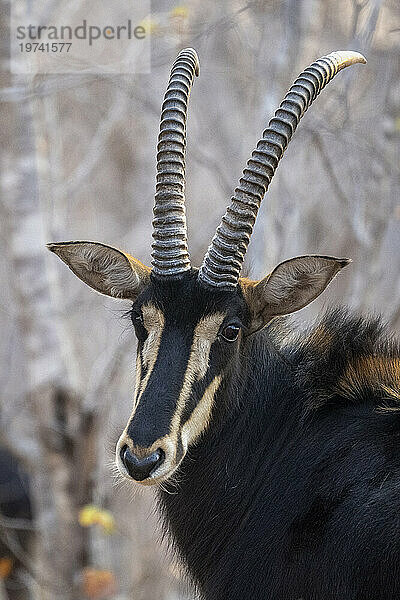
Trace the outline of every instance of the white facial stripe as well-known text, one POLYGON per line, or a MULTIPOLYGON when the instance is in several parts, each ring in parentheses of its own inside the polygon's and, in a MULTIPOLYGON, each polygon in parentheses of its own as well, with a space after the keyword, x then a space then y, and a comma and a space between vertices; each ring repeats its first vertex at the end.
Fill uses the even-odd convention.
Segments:
POLYGON ((142 307, 143 323, 148 335, 143 345, 141 356, 144 364, 147 368, 151 363, 153 366, 157 357, 161 336, 164 328, 165 322, 163 313, 152 304, 147 304, 142 307))
POLYGON ((188 444, 194 442, 208 424, 209 422, 213 405, 213 400, 222 380, 222 376, 218 374, 212 381, 206 389, 202 397, 189 418, 184 424, 181 431, 181 437, 183 446, 185 451, 187 450, 188 444))
POLYGON ((137 402, 139 402, 145 390, 157 360, 161 339, 164 328, 165 322, 163 313, 152 304, 149 304, 142 307, 143 321, 144 326, 148 333, 148 335, 144 343, 141 354, 144 366, 147 368, 147 372, 142 382, 138 396, 137 402))
POLYGON ((134 400, 133 405, 132 416, 135 412, 137 407, 138 402, 138 398, 141 381, 142 366, 142 362, 140 354, 138 354, 136 362, 136 379, 135 383, 134 400))
MULTIPOLYGON (((201 319, 195 328, 192 346, 187 367, 185 372, 183 384, 179 397, 176 410, 171 423, 170 435, 174 442, 176 448, 178 439, 181 417, 192 389, 193 383, 206 375, 209 364, 209 356, 212 344, 218 335, 219 329, 225 317, 225 313, 215 313, 202 319, 201 319)), ((198 430, 202 424, 198 421, 198 430)), ((201 413, 197 413, 200 418, 201 413)))
POLYGON ((191 351, 197 360, 197 370, 196 379, 198 380, 202 378, 206 375, 208 369, 209 363, 209 356, 211 348, 212 342, 211 340, 202 338, 199 336, 194 339, 191 351))

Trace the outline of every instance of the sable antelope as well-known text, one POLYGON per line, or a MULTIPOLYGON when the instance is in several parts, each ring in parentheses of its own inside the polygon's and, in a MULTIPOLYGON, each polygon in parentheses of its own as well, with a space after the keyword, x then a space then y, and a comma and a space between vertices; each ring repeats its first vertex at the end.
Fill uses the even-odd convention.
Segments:
POLYGON ((335 52, 316 61, 301 74, 285 97, 252 154, 199 270, 191 267, 187 248, 184 185, 187 101, 199 65, 195 50, 185 49, 175 61, 163 103, 157 155, 157 179, 154 211, 152 269, 120 250, 95 242, 68 242, 48 245, 80 279, 100 293, 133 301, 131 316, 138 340, 136 382, 132 414, 116 446, 116 462, 122 475, 146 485, 159 484, 159 503, 174 544, 202 598, 217 600, 269 599, 280 600, 386 600, 400 597, 400 474, 399 347, 387 339, 379 322, 355 317, 337 309, 329 313, 306 334, 298 334, 278 317, 297 311, 315 299, 349 260, 325 256, 302 256, 284 261, 260 282, 239 277, 259 206, 291 137, 305 111, 328 82, 346 66, 367 61, 356 52, 335 52))

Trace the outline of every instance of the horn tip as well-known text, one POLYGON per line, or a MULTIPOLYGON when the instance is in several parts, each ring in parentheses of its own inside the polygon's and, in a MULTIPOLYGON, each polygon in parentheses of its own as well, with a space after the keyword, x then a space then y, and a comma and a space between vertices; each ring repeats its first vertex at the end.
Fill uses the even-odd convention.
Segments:
POLYGON ((364 64, 368 63, 364 55, 358 52, 352 51, 348 51, 347 53, 349 57, 348 61, 352 63, 350 64, 355 64, 357 63, 364 64))
POLYGON ((360 53, 355 51, 336 51, 331 54, 332 58, 338 59, 338 71, 348 66, 355 64, 366 64, 367 62, 366 58, 360 53))

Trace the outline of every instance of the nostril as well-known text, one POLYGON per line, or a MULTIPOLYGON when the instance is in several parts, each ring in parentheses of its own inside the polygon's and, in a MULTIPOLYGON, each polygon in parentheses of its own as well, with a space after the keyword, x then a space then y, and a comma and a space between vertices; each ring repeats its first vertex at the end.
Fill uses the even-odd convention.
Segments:
POLYGON ((161 465, 164 461, 165 459, 165 452, 160 448, 156 450, 155 454, 157 454, 158 455, 157 466, 161 465))
POLYGON ((125 465, 125 461, 124 458, 125 452, 128 448, 128 446, 126 444, 122 446, 120 450, 120 457, 124 465, 125 465))
POLYGON ((123 463, 130 476, 137 481, 142 481, 150 476, 153 471, 162 464, 165 458, 165 453, 161 448, 149 455, 144 457, 138 457, 133 453, 131 451, 127 445, 123 445, 120 451, 120 456, 123 463))

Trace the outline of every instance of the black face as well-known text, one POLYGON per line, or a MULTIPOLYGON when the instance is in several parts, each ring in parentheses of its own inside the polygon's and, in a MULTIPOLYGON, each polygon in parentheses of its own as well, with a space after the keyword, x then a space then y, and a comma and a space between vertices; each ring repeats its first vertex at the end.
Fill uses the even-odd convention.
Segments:
POLYGON ((97 291, 112 297, 135 300, 132 311, 132 317, 139 343, 136 374, 136 386, 132 415, 117 445, 116 463, 123 475, 151 484, 169 477, 180 463, 190 444, 194 443, 207 427, 216 407, 220 418, 223 407, 218 404, 218 391, 224 379, 228 380, 231 368, 238 360, 242 337, 255 333, 277 316, 291 313, 305 306, 320 294, 340 269, 348 264, 348 260, 324 256, 303 256, 284 261, 260 281, 241 279, 231 291, 220 291, 215 284, 209 289, 196 270, 186 271, 179 281, 163 280, 150 269, 128 254, 96 242, 63 242, 50 246, 82 280, 97 291))
POLYGON ((117 445, 117 462, 121 472, 147 484, 156 483, 170 476, 180 463, 188 448, 206 429, 213 411, 216 394, 224 376, 235 362, 242 337, 246 332, 249 322, 248 310, 239 288, 232 292, 208 290, 197 282, 197 270, 191 270, 180 280, 175 282, 152 280, 132 307, 132 320, 138 340, 137 377, 133 411, 128 424, 117 445))

